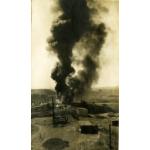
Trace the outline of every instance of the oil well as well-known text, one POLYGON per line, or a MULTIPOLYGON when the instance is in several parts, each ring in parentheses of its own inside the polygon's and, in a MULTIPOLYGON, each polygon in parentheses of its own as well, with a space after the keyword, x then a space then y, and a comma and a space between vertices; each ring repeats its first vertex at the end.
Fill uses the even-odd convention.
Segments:
MULTIPOLYGON (((102 128, 96 124, 94 124, 87 120, 82 121, 79 117, 88 117, 88 109, 81 107, 74 107, 75 103, 73 104, 68 104, 64 103, 64 99, 60 97, 57 96, 54 100, 54 98, 52 98, 52 119, 54 127, 61 125, 69 124, 71 122, 70 118, 76 119, 77 120, 79 125, 78 127, 78 131, 82 134, 98 134, 102 128)), ((79 103, 78 103, 79 105, 81 104, 79 103)), ((82 107, 82 104, 81 105, 82 107)))
POLYGON ((55 126, 59 124, 64 124, 68 123, 68 117, 69 113, 67 109, 67 105, 63 104, 62 100, 57 98, 54 100, 52 97, 52 110, 53 124, 55 126))

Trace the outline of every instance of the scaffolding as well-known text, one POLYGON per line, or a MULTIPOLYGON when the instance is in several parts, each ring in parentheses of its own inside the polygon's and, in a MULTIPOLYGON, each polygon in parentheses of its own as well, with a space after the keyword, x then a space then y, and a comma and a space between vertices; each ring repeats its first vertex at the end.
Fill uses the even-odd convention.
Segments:
POLYGON ((61 124, 66 124, 68 121, 68 113, 67 108, 62 102, 62 101, 57 98, 54 100, 54 98, 52 98, 52 108, 53 122, 54 127, 55 126, 61 124))

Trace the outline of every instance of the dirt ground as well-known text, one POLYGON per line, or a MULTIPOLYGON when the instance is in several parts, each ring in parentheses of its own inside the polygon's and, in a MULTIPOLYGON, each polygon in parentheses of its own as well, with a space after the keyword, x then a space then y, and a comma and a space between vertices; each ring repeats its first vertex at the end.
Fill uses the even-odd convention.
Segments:
MULTIPOLYGON (((34 118, 32 120, 32 132, 32 150, 109 150, 109 142, 108 121, 105 117, 99 116, 95 118, 80 118, 80 120, 88 120, 99 125, 103 127, 103 129, 100 133, 95 135, 87 134, 81 134, 79 131, 79 123, 77 120, 73 120, 69 123, 64 126, 53 127, 52 121, 52 117, 34 118)), ((118 148, 118 127, 113 127, 112 130, 112 142, 113 150, 117 150, 118 148)), ((104 116, 106 115, 105 113, 104 116)))

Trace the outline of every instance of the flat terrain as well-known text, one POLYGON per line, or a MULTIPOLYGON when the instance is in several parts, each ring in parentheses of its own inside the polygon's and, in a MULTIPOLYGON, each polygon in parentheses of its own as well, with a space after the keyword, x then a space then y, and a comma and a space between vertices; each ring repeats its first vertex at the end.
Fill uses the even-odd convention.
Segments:
MULTIPOLYGON (((91 134, 81 134, 78 129, 79 129, 79 125, 78 121, 73 121, 70 123, 62 127, 53 127, 52 122, 52 118, 50 117, 45 117, 41 118, 36 118, 32 119, 32 150, 60 150, 59 148, 66 150, 108 150, 109 148, 109 142, 108 121, 107 119, 79 118, 83 121, 84 120, 89 120, 93 123, 96 123, 104 127, 103 131, 102 131, 98 134, 93 135, 91 134), (54 141, 50 144, 50 140, 55 140, 56 139, 55 144, 54 141), (48 140, 49 141, 49 145, 45 145, 45 144, 48 140)), ((117 150, 118 140, 118 127, 112 127, 112 140, 113 150, 117 150)))
MULTIPOLYGON (((99 90, 90 92, 82 98, 88 102, 97 104, 98 105, 105 105, 114 110, 114 112, 109 112, 93 114, 91 116, 93 117, 80 117, 78 122, 78 120, 71 119, 69 123, 63 126, 53 127, 52 121, 52 117, 38 117, 32 118, 32 150, 109 150, 109 120, 118 119, 119 115, 118 114, 119 109, 118 108, 118 89, 102 89, 104 90, 99 90), (99 132, 100 133, 95 135, 87 134, 81 134, 79 131, 79 121, 85 121, 87 120, 97 125, 103 129, 99 132)), ((55 92, 47 90, 32 90, 32 107, 37 106, 41 104, 41 103, 45 103, 49 102, 49 98, 51 95, 55 95, 55 92)), ((112 150, 118 150, 118 127, 112 127, 111 136, 112 134, 111 146, 112 144, 112 150)))

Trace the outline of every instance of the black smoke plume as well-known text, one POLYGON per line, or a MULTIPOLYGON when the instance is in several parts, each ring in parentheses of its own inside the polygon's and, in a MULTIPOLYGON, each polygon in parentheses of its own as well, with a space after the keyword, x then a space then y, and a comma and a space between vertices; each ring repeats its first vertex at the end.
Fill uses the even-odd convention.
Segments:
POLYGON ((88 6, 87 0, 56 0, 57 3, 62 13, 54 22, 51 30, 52 38, 48 42, 53 51, 56 53, 59 60, 51 75, 52 79, 56 80, 56 87, 55 87, 57 94, 64 97, 66 103, 72 102, 74 95, 80 95, 84 93, 91 88, 92 83, 98 78, 97 69, 99 66, 99 54, 103 44, 105 40, 106 33, 105 29, 105 25, 103 23, 99 24, 95 24, 92 20, 92 15, 93 9, 88 6), (72 65, 73 61, 73 49, 78 42, 80 42, 82 46, 78 51, 82 51, 83 49, 87 49, 83 57, 81 62, 83 67, 83 69, 78 72, 76 76, 74 76, 75 70, 72 65))

